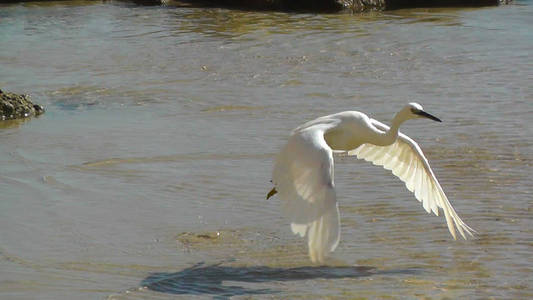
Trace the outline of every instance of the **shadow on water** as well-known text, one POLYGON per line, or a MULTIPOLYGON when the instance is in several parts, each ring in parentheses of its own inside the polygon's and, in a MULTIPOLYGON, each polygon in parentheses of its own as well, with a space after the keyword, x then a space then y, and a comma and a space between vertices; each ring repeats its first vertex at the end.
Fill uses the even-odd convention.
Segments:
POLYGON ((257 283, 277 281, 290 281, 316 279, 328 279, 357 278, 390 274, 415 274, 421 271, 417 269, 387 270, 380 271, 368 266, 313 266, 286 268, 277 268, 262 266, 241 267, 225 266, 218 264, 206 266, 202 262, 178 272, 170 273, 164 272, 154 273, 150 275, 141 282, 142 287, 157 292, 184 295, 211 295, 222 299, 233 296, 244 295, 274 294, 281 292, 273 289, 253 289, 235 285, 222 285, 226 281, 249 283, 257 283))

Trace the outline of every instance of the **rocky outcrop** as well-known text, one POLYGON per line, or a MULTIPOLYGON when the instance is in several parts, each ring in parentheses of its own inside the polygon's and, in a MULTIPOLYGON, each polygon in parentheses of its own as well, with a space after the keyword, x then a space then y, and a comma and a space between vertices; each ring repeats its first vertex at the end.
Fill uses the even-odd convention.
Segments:
POLYGON ((0 120, 8 120, 22 118, 39 115, 44 113, 44 109, 41 105, 33 104, 28 95, 19 95, 14 93, 4 92, 0 89, 0 120))
POLYGON ((369 10, 382 10, 419 7, 474 6, 488 6, 497 5, 501 3, 507 3, 511 0, 131 0, 138 3, 148 4, 189 5, 233 7, 247 9, 281 10, 329 12, 347 10, 355 12, 359 12, 369 10))
POLYGON ((419 7, 473 7, 490 6, 494 6, 498 5, 502 3, 509 3, 511 0, 435 0, 431 1, 425 0, 386 0, 386 8, 389 9, 412 8, 419 7))
MULTIPOLYGON (((512 2, 512 0, 111 0, 114 1, 131 2, 139 5, 164 5, 177 6, 200 7, 224 7, 241 9, 264 10, 299 11, 326 12, 338 12, 342 11, 357 12, 372 10, 388 10, 405 8, 428 7, 468 7, 491 6, 512 2)), ((2 2, 51 1, 49 0, 0 0, 2 2)))

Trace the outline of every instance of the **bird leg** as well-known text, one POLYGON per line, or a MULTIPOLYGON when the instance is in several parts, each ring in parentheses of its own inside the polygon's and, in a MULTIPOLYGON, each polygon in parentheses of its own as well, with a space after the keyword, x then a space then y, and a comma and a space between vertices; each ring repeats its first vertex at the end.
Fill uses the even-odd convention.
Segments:
POLYGON ((267 200, 271 197, 273 196, 277 193, 277 189, 276 191, 275 187, 271 189, 268 193, 266 198, 267 200))

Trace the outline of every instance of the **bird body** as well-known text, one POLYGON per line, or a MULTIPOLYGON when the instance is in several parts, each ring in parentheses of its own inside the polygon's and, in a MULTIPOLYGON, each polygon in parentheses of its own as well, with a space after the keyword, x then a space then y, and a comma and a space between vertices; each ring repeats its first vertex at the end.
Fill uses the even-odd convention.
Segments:
POLYGON ((267 198, 278 192, 282 202, 282 210, 291 223, 292 232, 308 239, 309 256, 313 262, 323 262, 326 256, 336 248, 340 239, 340 219, 334 181, 334 152, 343 152, 371 162, 390 170, 405 183, 407 187, 423 205, 425 209, 438 215, 440 207, 444 212, 450 233, 456 238, 455 227, 466 240, 466 233, 472 235, 473 230, 462 221, 451 206, 418 144, 407 136, 399 132, 400 125, 406 120, 418 118, 428 118, 440 122, 439 119, 423 111, 422 106, 416 103, 410 103, 397 113, 393 119, 390 127, 358 111, 346 111, 318 118, 302 125, 293 130, 287 143, 277 155, 272 175, 274 187, 267 198))

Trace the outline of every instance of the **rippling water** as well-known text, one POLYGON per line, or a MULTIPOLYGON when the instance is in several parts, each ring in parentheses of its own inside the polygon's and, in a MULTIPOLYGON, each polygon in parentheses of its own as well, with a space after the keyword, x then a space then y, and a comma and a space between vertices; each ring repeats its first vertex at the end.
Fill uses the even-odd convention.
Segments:
POLYGON ((67 299, 90 298, 137 299, 206 297, 343 298, 533 298, 533 230, 531 185, 533 156, 533 67, 529 53, 533 48, 532 1, 519 1, 507 6, 473 9, 418 9, 362 14, 317 15, 170 7, 137 7, 122 3, 74 2, 0 5, 0 89, 32 95, 33 100, 46 106, 47 113, 36 119, 0 123, 0 299, 67 299), (273 158, 292 128, 312 118, 344 110, 362 110, 387 123, 398 109, 411 100, 419 102, 430 112, 445 120, 441 124, 412 120, 401 128, 421 144, 451 201, 465 221, 480 232, 475 240, 453 242, 442 217, 428 216, 402 183, 386 171, 353 158, 336 158, 336 182, 342 217, 342 242, 325 267, 309 264, 304 242, 292 235, 286 221, 280 215, 278 198, 266 201, 273 158))

